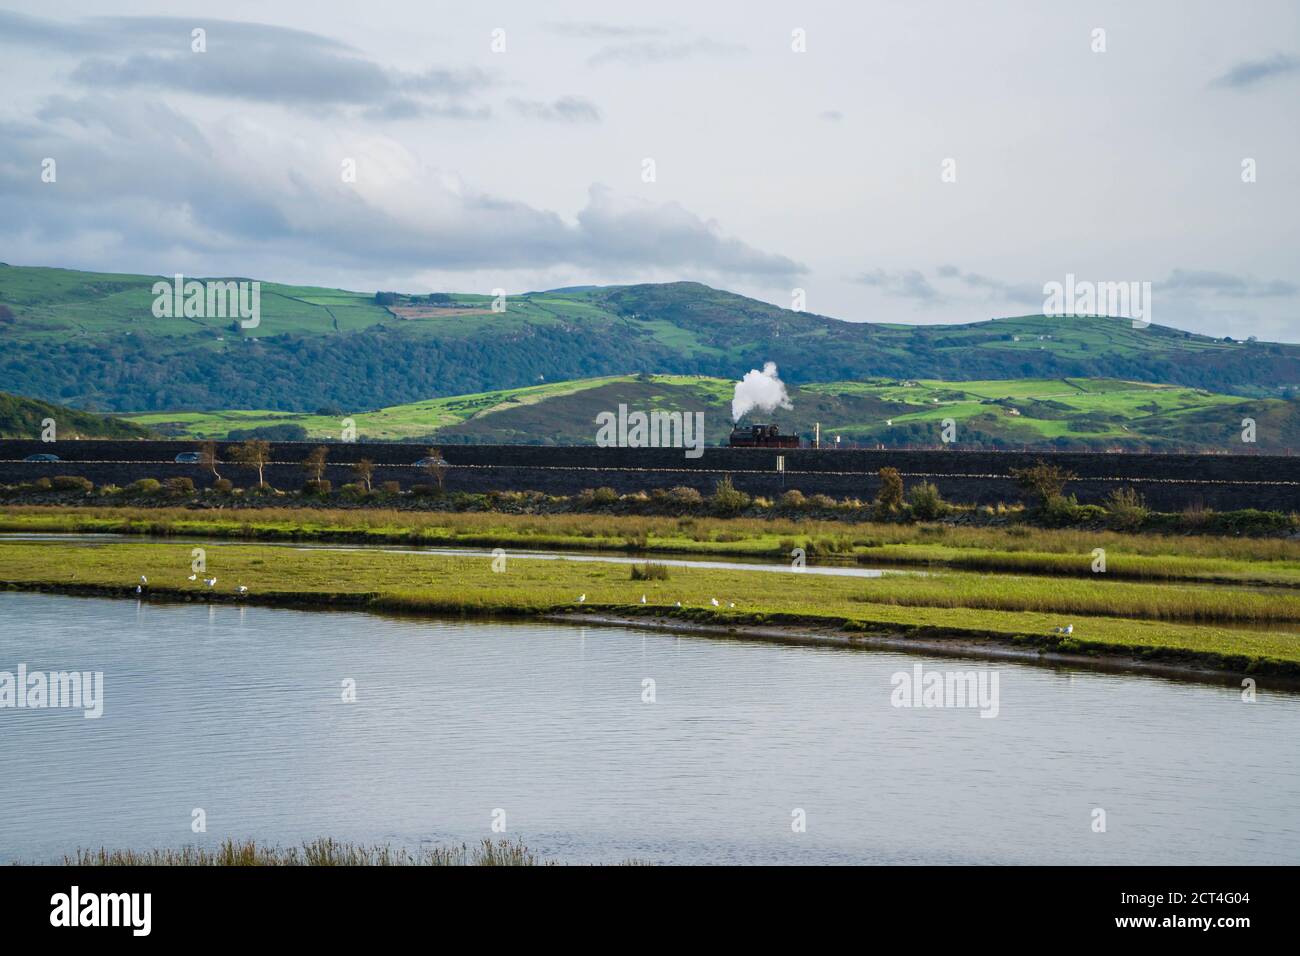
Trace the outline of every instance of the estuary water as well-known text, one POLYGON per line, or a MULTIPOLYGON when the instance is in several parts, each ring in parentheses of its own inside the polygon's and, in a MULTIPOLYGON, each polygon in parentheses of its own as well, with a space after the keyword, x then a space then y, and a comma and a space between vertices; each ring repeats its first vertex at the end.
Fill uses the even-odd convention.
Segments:
POLYGON ((0 673, 64 671, 103 672, 101 717, 71 707, 0 707, 0 861, 54 862, 78 847, 147 848, 252 837, 286 845, 323 836, 412 847, 510 836, 561 862, 762 863, 1300 863, 1300 696, 1261 688, 1251 703, 1236 689, 1149 678, 873 651, 783 645, 606 627, 389 618, 365 614, 0 593, 0 673), (977 706, 895 706, 919 674, 971 673, 986 693, 977 706), (207 831, 193 832, 197 810, 207 831))

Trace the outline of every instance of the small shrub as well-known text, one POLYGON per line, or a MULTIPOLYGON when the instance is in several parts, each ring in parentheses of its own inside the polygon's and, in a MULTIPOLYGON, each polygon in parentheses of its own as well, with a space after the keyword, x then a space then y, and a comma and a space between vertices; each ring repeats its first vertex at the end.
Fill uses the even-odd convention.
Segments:
POLYGON ((1150 515, 1142 495, 1132 488, 1126 487, 1113 489, 1105 500, 1104 506, 1113 525, 1122 529, 1135 529, 1144 523, 1150 515))
POLYGON ((439 490, 436 485, 424 484, 417 484, 411 487, 411 494, 418 497, 429 497, 437 495, 439 490))
POLYGON ((941 517, 948 512, 949 507, 943 499, 936 485, 928 482, 922 482, 911 488, 908 494, 908 500, 913 516, 922 520, 933 520, 941 517))
POLYGON ((163 486, 169 496, 176 497, 186 496, 194 493, 195 489, 194 483, 191 478, 183 476, 176 476, 168 478, 164 481, 163 486))
POLYGON ((1203 503, 1197 501, 1187 506, 1180 516, 1179 523, 1183 528, 1196 530, 1204 527, 1212 522, 1215 516, 1213 509, 1206 508, 1203 503))
POLYGON ((825 494, 816 494, 807 500, 811 507, 821 509, 834 509, 836 505, 835 499, 825 494))
POLYGON ((161 483, 157 480, 153 478, 143 478, 135 481, 128 485, 126 491, 131 494, 148 495, 156 494, 161 489, 161 483))
POLYGON ((1062 498, 1066 483, 1076 477, 1074 473, 1057 465, 1046 463, 1040 459, 1030 468, 1012 468, 1010 472, 1020 485, 1037 497, 1044 508, 1051 499, 1062 498))
POLYGON ((733 514, 742 510, 750 504, 750 496, 735 488, 730 476, 725 476, 716 483, 714 492, 710 499, 710 505, 713 510, 721 514, 733 514))
POLYGON ((80 476, 63 475, 54 477, 52 481, 53 488, 58 490, 77 491, 84 493, 89 493, 93 491, 94 485, 90 480, 80 476))
POLYGON ((692 487, 684 486, 676 486, 669 490, 668 497, 673 504, 680 506, 696 507, 703 503, 703 498, 699 491, 692 487))
POLYGON ((630 579, 634 581, 657 580, 667 580, 669 576, 669 567, 665 564, 653 562, 647 562, 643 564, 632 564, 630 572, 630 579))
POLYGON ((213 482, 211 487, 214 491, 225 494, 231 492, 233 488, 233 482, 229 479, 221 478, 213 482))
POLYGON ((901 474, 896 468, 890 467, 880 468, 879 477, 881 485, 875 501, 875 507, 881 514, 891 514, 899 512, 902 508, 904 499, 904 489, 901 474))
POLYGON ((589 500, 592 505, 601 506, 608 506, 618 503, 618 494, 614 489, 607 486, 603 486, 590 492, 589 496, 589 500))
POLYGON ((1052 526, 1062 526, 1078 524, 1104 517, 1107 513, 1102 507, 1094 505, 1080 505, 1074 495, 1068 496, 1057 495, 1045 501, 1041 510, 1040 515, 1045 524, 1052 526))
POLYGON ((330 480, 326 479, 310 479, 304 483, 302 490, 303 494, 309 496, 326 496, 332 491, 332 484, 330 480))
POLYGON ((1277 511, 1263 511, 1256 509, 1242 509, 1220 514, 1217 523, 1222 530, 1238 534, 1270 533, 1290 530, 1293 524, 1287 515, 1277 511))
POLYGON ((44 491, 51 490, 52 483, 49 477, 40 477, 30 484, 32 488, 39 491, 44 491))
POLYGON ((784 492, 779 499, 779 505, 782 509, 795 510, 801 509, 805 504, 806 499, 802 492, 797 489, 791 489, 784 492))
POLYGON ((104 485, 101 485, 98 490, 98 494, 104 497, 116 495, 121 493, 121 488, 112 483, 104 485))
POLYGON ((397 495, 401 493, 401 487, 399 481, 386 481, 381 484, 381 489, 384 494, 393 495, 397 495))

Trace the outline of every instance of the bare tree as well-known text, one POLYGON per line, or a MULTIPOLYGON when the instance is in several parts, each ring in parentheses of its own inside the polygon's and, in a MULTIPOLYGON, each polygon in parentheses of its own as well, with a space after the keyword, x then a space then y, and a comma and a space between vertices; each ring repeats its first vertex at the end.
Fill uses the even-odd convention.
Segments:
POLYGON ((423 466, 424 471, 436 482, 438 489, 442 492, 448 463, 442 457, 441 448, 429 448, 423 466))
POLYGON ((264 469, 270 458, 270 443, 264 439, 249 439, 245 443, 229 448, 228 453, 232 459, 240 464, 257 472, 259 487, 265 484, 264 479, 264 469))
POLYGON ((216 446, 214 441, 209 440, 202 444, 199 451, 199 464, 202 469, 209 471, 213 474, 215 480, 222 480, 217 468, 219 462, 217 456, 216 446))
POLYGON ((309 453, 303 463, 304 470, 308 473, 312 480, 319 484, 324 475, 328 453, 328 449, 323 446, 318 446, 309 453))
POLYGON ((353 465, 353 472, 356 477, 364 483, 367 492, 372 491, 372 482, 375 466, 371 460, 363 458, 353 465))

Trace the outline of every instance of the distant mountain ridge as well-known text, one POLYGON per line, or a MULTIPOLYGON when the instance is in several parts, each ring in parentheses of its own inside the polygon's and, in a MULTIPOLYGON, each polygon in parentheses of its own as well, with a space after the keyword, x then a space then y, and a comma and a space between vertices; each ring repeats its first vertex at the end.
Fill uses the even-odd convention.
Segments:
POLYGON ((84 408, 124 411, 251 408, 306 412, 327 406, 370 409, 553 381, 645 372, 734 378, 774 360, 788 383, 850 381, 873 377, 958 380, 1094 377, 1183 385, 1249 397, 1277 397, 1300 384, 1300 345, 1225 341, 1157 325, 1135 330, 1127 319, 1026 316, 944 326, 860 323, 789 310, 692 282, 560 289, 508 297, 505 312, 494 312, 492 296, 451 293, 427 295, 375 294, 262 282, 260 325, 245 330, 229 318, 154 317, 152 283, 172 278, 93 273, 51 268, 0 266, 0 388, 84 408))

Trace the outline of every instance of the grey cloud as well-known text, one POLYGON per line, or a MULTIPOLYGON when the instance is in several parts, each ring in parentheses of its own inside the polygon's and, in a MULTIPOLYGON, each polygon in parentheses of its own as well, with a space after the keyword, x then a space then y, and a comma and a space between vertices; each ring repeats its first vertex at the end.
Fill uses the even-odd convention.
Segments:
POLYGON ((1295 72, 1300 69, 1300 58, 1289 54, 1278 53, 1269 58, 1239 63, 1211 82, 1212 87, 1241 89, 1253 86, 1271 77, 1295 72))
POLYGON ((706 38, 699 38, 690 40, 646 40, 606 46, 591 56, 587 61, 590 66, 617 64, 638 66, 685 60, 689 58, 731 56, 746 52, 747 48, 742 45, 721 42, 706 38))
POLYGON ((736 239, 723 236, 715 223, 702 220, 676 202, 656 204, 638 200, 619 203, 607 187, 593 185, 586 208, 577 215, 579 230, 588 253, 630 265, 680 268, 697 264, 720 273, 770 278, 794 276, 806 272, 806 267, 786 257, 761 252, 736 239))
POLYGON ((844 116, 843 112, 836 110, 825 110, 818 114, 821 119, 831 122, 835 122, 837 123, 843 120, 844 116))
MULTIPOLYGON (((303 151, 286 155, 284 143, 242 140, 214 131, 212 140, 183 114, 163 104, 106 93, 80 99, 56 98, 42 111, 41 124, 8 124, 0 133, 14 133, 15 150, 0 170, 1 237, 9 246, 71 244, 92 238, 103 254, 143 258, 166 274, 170 256, 192 259, 236 255, 247 261, 289 256, 325 267, 446 270, 540 268, 568 265, 626 273, 656 269, 698 269, 729 277, 787 278, 805 269, 786 257, 757 250, 677 204, 622 199, 602 186, 593 186, 575 222, 515 200, 446 184, 437 174, 376 194, 341 183, 335 163, 303 151), (40 162, 45 155, 57 158, 58 182, 40 182, 40 162)), ((358 160, 364 182, 365 157, 358 160)))
POLYGON ((919 270, 904 270, 890 271, 878 269, 871 272, 861 273, 856 278, 856 282, 878 288, 889 295, 926 302, 935 301, 941 296, 919 270))
POLYGON ((236 44, 223 47, 213 44, 204 55, 185 51, 166 54, 140 53, 118 60, 98 56, 85 60, 71 73, 74 81, 97 90, 143 88, 176 90, 207 96, 289 104, 384 106, 385 102, 416 95, 451 100, 490 85, 487 77, 478 71, 431 70, 413 75, 388 70, 369 60, 312 45, 280 47, 236 44))
POLYGON ((1258 280, 1253 277, 1209 270, 1192 270, 1174 269, 1168 278, 1155 287, 1161 290, 1177 293, 1204 293, 1218 296, 1249 299, 1287 297, 1296 295, 1300 290, 1296 283, 1283 280, 1258 280))
POLYGON ((616 39, 634 37, 660 36, 668 32, 662 28, 614 24, 591 21, 574 21, 570 22, 553 22, 546 25, 548 30, 559 35, 577 38, 596 39, 616 39))
POLYGON ((462 120, 484 120, 492 117, 492 109, 487 106, 471 106, 452 103, 447 104, 417 100, 403 95, 388 100, 364 110, 361 115, 368 119, 380 121, 396 121, 435 118, 462 120))
MULTIPOLYGON (((1241 299, 1274 298, 1293 296, 1300 292, 1300 286, 1286 280, 1262 280, 1220 271, 1174 269, 1165 280, 1155 283, 1153 288, 1164 293, 1187 296, 1210 296, 1241 299)), ((940 278, 957 281, 969 288, 986 291, 991 298, 1026 304, 1041 303, 1043 296, 1041 288, 1035 285, 1010 283, 994 277, 962 271, 954 265, 944 264, 937 268, 936 273, 940 278)))
POLYGON ((955 267, 951 265, 940 267, 939 274, 945 278, 956 278, 969 288, 987 291, 992 298, 1027 304, 1040 304, 1043 297, 1041 287, 1010 283, 996 278, 974 273, 964 273, 955 267))
MULTIPOLYGON (((969 297, 953 296, 931 284, 919 270, 885 271, 880 269, 857 276, 857 282, 879 288, 887 294, 923 302, 946 302, 952 299, 959 301, 969 297)), ((964 272, 953 264, 941 264, 934 272, 939 279, 957 281, 968 289, 984 293, 979 298, 1033 304, 1040 303, 1042 299, 1041 288, 1015 284, 981 274, 964 272)))
POLYGON ((35 47, 73 52, 84 52, 102 48, 111 44, 111 38, 85 25, 71 25, 6 11, 0 10, 0 42, 23 47, 35 47))
POLYGON ((240 100, 321 107, 365 107, 370 118, 408 118, 415 115, 479 119, 485 108, 472 102, 472 96, 492 85, 489 76, 481 70, 434 68, 415 73, 388 69, 338 41, 309 32, 262 24, 193 18, 103 18, 68 24, 3 14, 0 24, 17 28, 12 36, 0 31, 0 40, 27 39, 73 53, 91 53, 71 71, 73 82, 95 90, 128 89, 165 90, 240 100), (206 30, 206 53, 192 52, 190 31, 198 25, 206 30))
POLYGON ((317 46, 325 49, 348 50, 354 49, 341 41, 307 31, 272 25, 200 17, 186 18, 149 16, 139 17, 94 17, 72 22, 49 20, 0 10, 0 42, 75 52, 153 48, 170 43, 189 51, 192 30, 199 26, 208 31, 210 39, 219 37, 239 43, 275 42, 317 46))
POLYGON ((599 123, 603 117, 598 106, 585 98, 574 96, 565 96, 550 102, 530 100, 511 99, 508 104, 518 113, 529 118, 547 121, 599 123))

